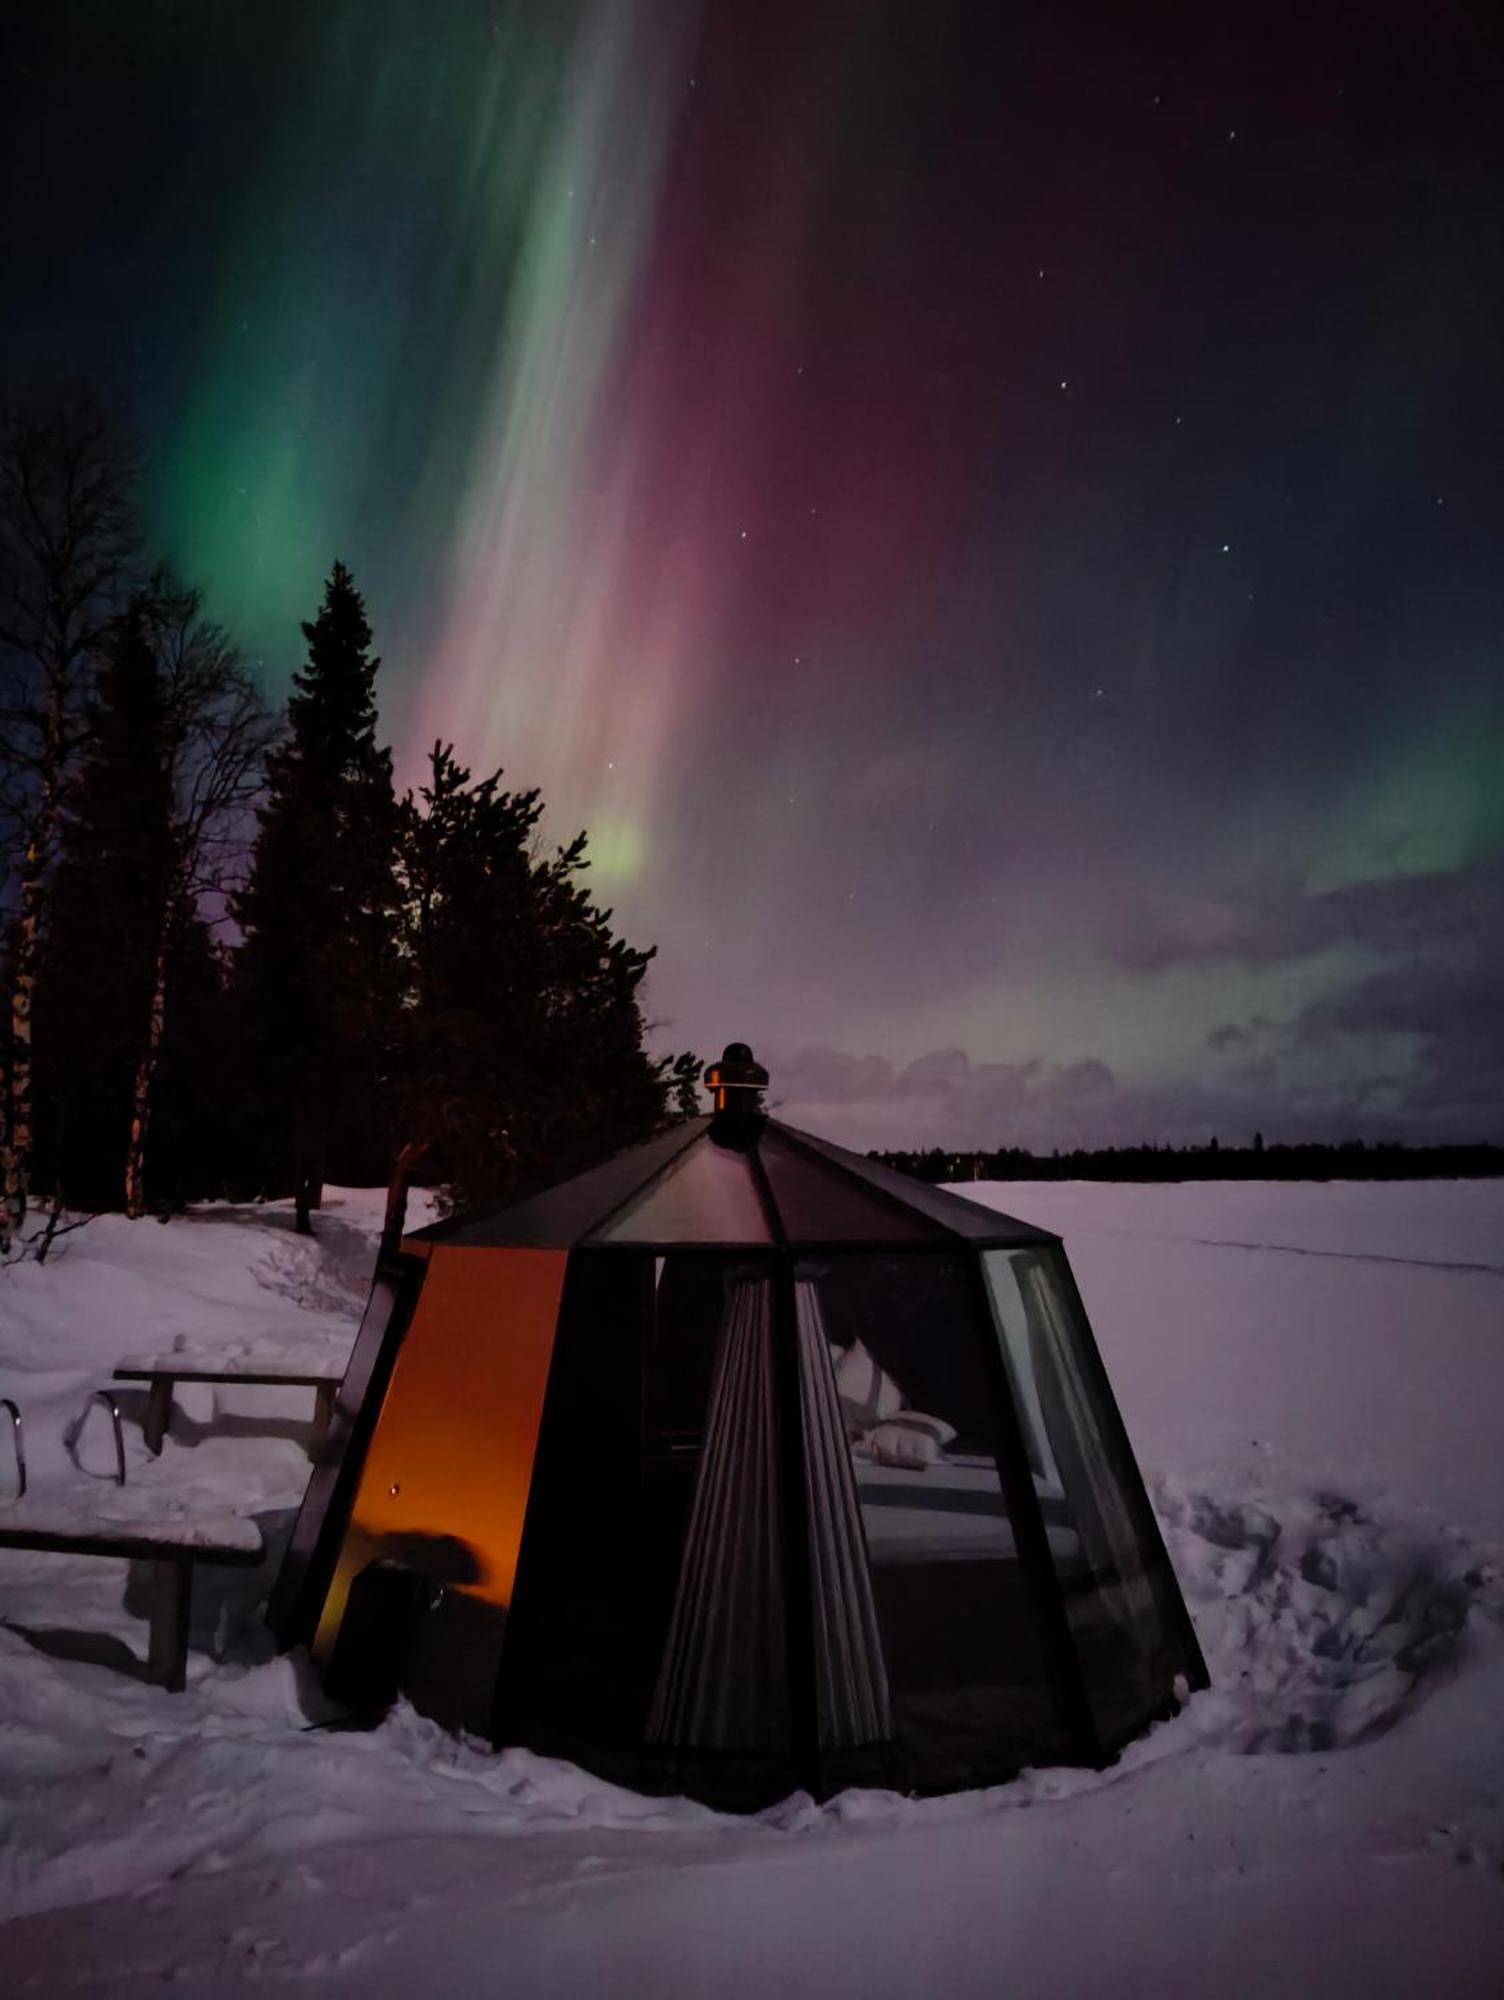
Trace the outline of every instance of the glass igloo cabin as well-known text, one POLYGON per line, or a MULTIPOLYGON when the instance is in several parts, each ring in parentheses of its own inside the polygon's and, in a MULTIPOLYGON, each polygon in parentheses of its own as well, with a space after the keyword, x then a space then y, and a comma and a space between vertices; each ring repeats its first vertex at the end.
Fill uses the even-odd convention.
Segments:
POLYGON ((311 1480, 272 1604, 283 1641, 307 1640, 334 1693, 388 1683, 443 1720, 574 1761, 641 1790, 685 1792, 722 1806, 756 1808, 801 1787, 819 1797, 856 1783, 932 1793, 1004 1781, 1026 1765, 1106 1762, 1207 1673, 1059 1238, 768 1119, 759 1107, 767 1073, 736 1043, 707 1075, 716 1109, 525 1203, 419 1229, 383 1264, 351 1359, 327 1453, 311 1480))

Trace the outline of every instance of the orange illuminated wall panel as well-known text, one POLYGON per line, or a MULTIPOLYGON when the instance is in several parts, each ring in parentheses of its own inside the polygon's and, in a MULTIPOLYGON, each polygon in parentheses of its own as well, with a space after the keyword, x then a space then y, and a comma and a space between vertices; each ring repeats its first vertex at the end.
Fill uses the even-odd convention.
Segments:
POLYGON ((567 1251, 436 1246, 373 1434, 350 1521, 314 1644, 315 1655, 325 1657, 338 1631, 351 1581, 369 1561, 388 1555, 504 1608, 510 1602, 567 1260, 567 1251))

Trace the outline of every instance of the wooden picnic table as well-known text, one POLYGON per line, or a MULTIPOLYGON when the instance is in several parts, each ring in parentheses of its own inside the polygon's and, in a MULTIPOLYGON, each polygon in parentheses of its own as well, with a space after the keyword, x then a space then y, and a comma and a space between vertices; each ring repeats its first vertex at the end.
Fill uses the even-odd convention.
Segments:
POLYGON ((150 1565, 150 1613, 147 1677, 169 1691, 182 1691, 186 1684, 186 1662, 193 1567, 199 1563, 253 1568, 265 1558, 265 1544, 258 1525, 242 1517, 228 1516, 148 1521, 115 1520, 80 1514, 27 1502, 0 1511, 0 1548, 145 1561, 150 1565))
POLYGON ((142 1357, 124 1362, 113 1370, 115 1380, 144 1381, 150 1385, 143 1427, 144 1440, 152 1454, 160 1454, 169 1422, 174 1387, 179 1381, 239 1386, 312 1387, 315 1391, 315 1407, 310 1443, 315 1450, 326 1434, 333 1417, 336 1393, 343 1376, 343 1364, 311 1362, 283 1367, 265 1360, 196 1356, 184 1352, 142 1357))

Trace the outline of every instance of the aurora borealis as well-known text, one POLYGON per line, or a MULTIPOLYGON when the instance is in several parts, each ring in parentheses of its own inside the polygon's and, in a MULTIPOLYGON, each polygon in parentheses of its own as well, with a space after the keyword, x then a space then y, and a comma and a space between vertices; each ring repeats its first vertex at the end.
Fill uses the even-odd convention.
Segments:
POLYGON ((633 0, 162 0, 130 6, 61 0, 19 7, 7 25, 1 363, 11 376, 57 365, 100 384, 147 444, 152 532, 282 690, 332 557, 354 567, 384 654, 384 719, 408 780, 434 737, 544 793, 557 837, 589 827, 599 892, 634 942, 659 944, 649 997, 663 1047, 754 1040, 788 1117, 855 1144, 1049 1144, 1206 1136, 1495 1138, 1504 1124, 1504 436, 1504 164, 1501 25, 1479 6, 1207 9, 633 0))

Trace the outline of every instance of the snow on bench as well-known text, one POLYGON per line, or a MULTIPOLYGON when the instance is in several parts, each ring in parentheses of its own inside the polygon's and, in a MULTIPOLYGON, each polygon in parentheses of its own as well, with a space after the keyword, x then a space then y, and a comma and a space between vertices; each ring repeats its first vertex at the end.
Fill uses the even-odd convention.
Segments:
POLYGON ((136 1560, 150 1564, 150 1615, 147 1677, 172 1692, 185 1688, 192 1572, 196 1563, 251 1567, 265 1559, 265 1543, 256 1522, 232 1515, 146 1519, 111 1518, 61 1506, 21 1502, 0 1512, 0 1549, 136 1560))
POLYGON ((113 1371, 118 1375, 151 1376, 161 1374, 177 1379, 244 1382, 311 1384, 341 1380, 344 1370, 344 1360, 331 1359, 326 1352, 281 1353, 275 1356, 202 1354, 176 1349, 124 1359, 113 1371))
POLYGON ((113 1371, 115 1380, 146 1381, 150 1386, 143 1426, 144 1439, 150 1452, 159 1456, 169 1421, 174 1386, 177 1381, 246 1386, 313 1387, 316 1392, 311 1444, 315 1450, 325 1435, 333 1415, 335 1396, 344 1371, 343 1363, 320 1356, 279 1357, 275 1360, 251 1356, 195 1355, 186 1351, 171 1351, 122 1361, 113 1371))

